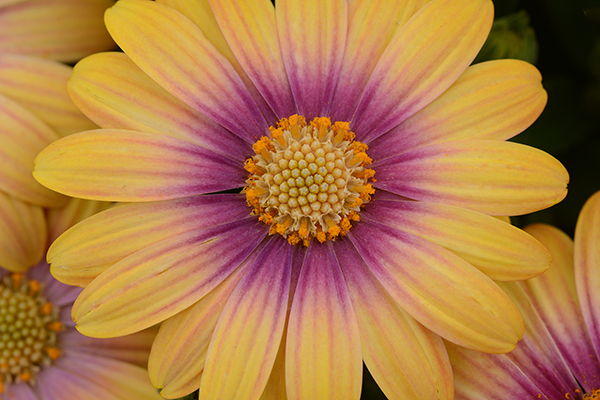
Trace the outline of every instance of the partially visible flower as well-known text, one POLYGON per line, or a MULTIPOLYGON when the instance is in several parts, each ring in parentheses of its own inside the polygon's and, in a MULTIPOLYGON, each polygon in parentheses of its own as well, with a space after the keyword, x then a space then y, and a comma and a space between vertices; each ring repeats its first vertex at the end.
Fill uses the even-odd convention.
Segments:
POLYGON ((91 129, 96 126, 74 106, 66 91, 66 83, 72 72, 72 68, 56 61, 46 60, 15 54, 0 54, 0 159, 2 163, 0 171, 0 207, 3 211, 0 215, 0 266, 14 272, 22 272, 39 262, 47 248, 48 241, 43 208, 64 206, 67 202, 67 198, 42 186, 32 178, 33 162, 39 151, 62 136, 83 129, 91 129))
POLYGON ((509 352, 524 332, 516 307, 492 280, 525 279, 542 273, 551 262, 547 251, 534 238, 492 216, 516 215, 548 207, 565 197, 568 174, 558 160, 536 149, 505 141, 533 123, 547 102, 538 70, 523 61, 505 60, 469 66, 482 45, 494 18, 491 0, 346 1, 278 0, 275 7, 269 0, 150 1, 120 0, 106 14, 107 27, 125 53, 100 53, 77 64, 68 88, 78 106, 104 129, 75 134, 53 143, 37 157, 35 175, 44 185, 66 194, 89 199, 131 202, 93 216, 60 236, 48 252, 55 278, 85 288, 72 309, 80 332, 97 337, 114 337, 134 332, 163 321, 148 363, 152 381, 165 397, 176 398, 199 388, 202 399, 358 399, 363 361, 390 399, 452 399, 452 373, 441 337, 481 351, 509 352))
MULTIPOLYGON (((0 268, 0 400, 157 400, 161 398, 149 382, 146 366, 151 344, 155 334, 155 330, 148 330, 135 335, 106 340, 92 339, 82 335, 74 329, 74 324, 70 316, 72 304, 82 289, 65 285, 55 280, 50 274, 49 264, 41 260, 38 265, 23 273, 16 273, 0 268)), ((65 208, 49 210, 47 218, 50 239, 55 237, 74 223, 109 206, 109 204, 72 199, 65 208)), ((0 202, 0 222, 12 217, 14 223, 10 227, 10 233, 22 238, 36 230, 46 230, 46 225, 34 226, 28 215, 19 209, 7 209, 0 202), (26 234, 18 234, 21 229, 26 234)), ((28 258, 20 254, 34 248, 46 249, 48 245, 32 235, 33 243, 11 249, 14 258, 28 258)), ((4 254, 0 253, 0 266, 6 265, 4 254)), ((0 199, 7 200, 7 195, 1 195, 0 199)), ((0 225, 2 232, 9 227, 0 225)))
POLYGON ((104 11, 113 4, 114 0, 0 0, 0 54, 7 52, 45 58, 65 62, 74 62, 90 54, 101 51, 113 49, 115 45, 104 25, 103 20, 104 11))
POLYGON ((447 343, 454 374, 457 400, 504 400, 508 399, 587 400, 600 398, 600 192, 596 192, 585 204, 578 219, 574 243, 565 233, 549 225, 535 224, 525 229, 544 244, 553 256, 553 262, 549 270, 542 275, 527 281, 501 284, 504 289, 518 306, 525 321, 525 334, 523 339, 511 353, 500 355, 490 355, 476 352, 447 343))

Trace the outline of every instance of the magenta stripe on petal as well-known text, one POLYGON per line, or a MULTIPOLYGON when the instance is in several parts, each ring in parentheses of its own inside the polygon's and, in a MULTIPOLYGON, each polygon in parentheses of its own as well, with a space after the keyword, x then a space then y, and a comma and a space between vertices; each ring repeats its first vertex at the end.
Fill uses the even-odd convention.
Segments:
POLYGON ((395 36, 380 59, 366 87, 353 119, 355 123, 353 129, 361 142, 367 142, 390 130, 424 107, 440 95, 459 77, 472 61, 485 41, 493 20, 493 9, 491 1, 480 0, 434 0, 419 10, 395 36))
POLYGON ((134 253, 115 264, 102 273, 87 286, 73 306, 73 318, 77 320, 79 332, 93 333, 93 337, 114 337, 132 333, 156 324, 194 304, 230 275, 257 246, 267 233, 269 227, 257 221, 254 216, 241 220, 196 231, 188 232, 162 241, 134 253), (111 292, 109 296, 104 296, 102 288, 106 287, 110 281, 111 292))
POLYGON ((478 352, 454 345, 446 341, 446 345, 453 369, 455 384, 455 395, 457 400, 519 400, 523 399, 542 400, 551 400, 564 399, 564 395, 556 398, 548 398, 543 390, 539 388, 505 355, 495 355, 478 352))
POLYGON ((306 399, 359 400, 362 374, 361 349, 357 320, 345 282, 330 244, 323 244, 314 244, 309 247, 299 278, 293 300, 289 318, 286 348, 286 361, 285 368, 288 399, 293 400, 306 399))
POLYGON ((284 329, 287 314, 292 255, 292 248, 286 240, 278 235, 271 239, 237 285, 228 300, 216 326, 207 354, 205 367, 200 386, 200 397, 204 399, 229 399, 236 395, 243 394, 251 399, 257 399, 265 388, 279 348, 284 329), (225 377, 223 371, 231 371, 225 377))
POLYGON ((107 10, 105 18, 107 28, 117 43, 124 51, 145 73, 178 98, 231 131, 252 142, 266 133, 268 127, 261 113, 238 74, 227 60, 206 38, 200 29, 192 22, 176 11, 164 5, 149 1, 147 2, 122 2, 107 10))
POLYGON ((243 159, 237 162, 192 143, 168 136, 123 130, 110 130, 106 129, 75 134, 54 142, 40 153, 36 160, 34 176, 41 182, 59 192, 82 198, 113 201, 151 201, 178 198, 238 188, 244 186, 247 173, 243 167, 243 159))
POLYGON ((34 394, 33 389, 27 383, 23 383, 8 385, 8 388, 6 388, 6 384, 4 384, 5 391, 2 393, 3 399, 18 400, 40 400, 36 394, 34 394))
POLYGON ((282 54, 292 92, 296 101, 298 111, 309 119, 326 115, 337 83, 343 57, 346 39, 347 27, 347 6, 346 1, 334 0, 323 1, 315 0, 305 0, 301 2, 282 0, 276 5, 276 15, 282 54))
POLYGON ((550 399, 564 399, 565 393, 571 392, 579 386, 565 365, 553 342, 551 343, 553 351, 552 355, 546 353, 538 347, 540 345, 529 338, 526 334, 517 347, 511 352, 505 355, 518 366, 520 370, 528 376, 531 381, 547 395, 550 399))

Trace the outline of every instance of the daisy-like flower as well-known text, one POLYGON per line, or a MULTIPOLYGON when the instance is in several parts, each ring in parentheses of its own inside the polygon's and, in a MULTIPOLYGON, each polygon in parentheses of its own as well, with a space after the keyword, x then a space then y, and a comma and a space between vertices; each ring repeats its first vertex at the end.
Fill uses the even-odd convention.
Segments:
POLYGON ((360 392, 363 360, 386 395, 393 399, 448 399, 453 397, 452 373, 442 338, 475 350, 497 353, 512 350, 524 331, 517 307, 494 282, 526 279, 544 272, 551 260, 545 248, 530 236, 493 216, 517 215, 545 208, 564 198, 568 176, 559 161, 536 149, 503 141, 522 131, 536 119, 547 101, 537 69, 514 59, 469 66, 491 29, 493 9, 490 0, 378 1, 277 1, 276 8, 267 0, 161 1, 121 0, 105 14, 107 28, 124 53, 95 54, 76 65, 69 87, 73 100, 102 130, 81 132, 55 142, 38 155, 34 175, 41 183, 64 194, 90 199, 130 202, 93 216, 59 237, 48 253, 55 278, 85 288, 72 308, 78 331, 94 337, 114 337, 135 332, 163 321, 149 360, 150 379, 166 398, 177 398, 200 388, 200 399, 358 399, 360 392))
MULTIPOLYGON (((64 285, 52 277, 48 263, 41 262, 23 274, 0 269, 0 400, 128 400, 132 399, 157 400, 161 398, 148 380, 146 366, 151 344, 156 332, 149 330, 127 337, 112 339, 91 339, 76 331, 70 315, 71 307, 82 288, 64 285)), ((65 207, 48 211, 48 237, 53 238, 77 221, 99 210, 107 208, 107 204, 74 199, 65 207)), ((16 210, 4 207, 5 203, 0 203, 0 222, 12 217, 16 222, 9 231, 19 237, 23 237, 35 230, 46 230, 46 225, 32 226, 35 222, 28 220, 28 215, 16 210), (26 234, 17 234, 22 229, 26 234)), ((30 247, 13 247, 12 253, 21 253, 37 247, 47 248, 46 243, 38 241, 34 234, 30 247)), ((7 264, 4 255, 0 253, 0 268, 7 264)), ((41 256, 44 251, 36 251, 41 256)), ((1 226, 2 232, 7 227, 1 226)))
POLYGON ((448 343, 448 348, 455 375, 456 399, 548 399, 590 400, 600 398, 600 334, 598 320, 600 316, 600 300, 598 290, 600 279, 600 192, 596 192, 585 204, 578 219, 574 242, 565 233, 554 227, 543 224, 531 225, 525 229, 544 244, 552 254, 553 262, 549 270, 542 275, 527 281, 515 283, 505 283, 503 287, 520 309, 525 321, 525 334, 523 339, 511 353, 503 355, 492 355, 477 353, 448 343))
POLYGON ((75 62, 88 55, 97 52, 113 49, 115 46, 103 23, 102 17, 105 10, 113 4, 114 0, 0 0, 0 53, 6 52, 32 56, 66 62, 75 62))

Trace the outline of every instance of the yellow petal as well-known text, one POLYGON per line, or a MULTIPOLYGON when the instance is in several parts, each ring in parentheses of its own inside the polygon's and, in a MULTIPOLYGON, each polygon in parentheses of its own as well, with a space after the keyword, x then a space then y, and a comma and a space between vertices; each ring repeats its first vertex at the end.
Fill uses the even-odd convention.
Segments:
POLYGON ((105 129, 74 134, 53 143, 41 152, 36 159, 33 175, 38 182, 59 192, 75 197, 104 201, 151 201, 181 198, 212 192, 233 189, 244 185, 244 172, 241 161, 235 162, 197 145, 169 136, 124 130, 113 130, 105 129))
POLYGON ((575 234, 574 262, 575 266, 575 279, 582 313, 591 339, 597 354, 600 347, 600 274, 597 270, 600 266, 600 192, 596 192, 587 201, 581 211, 578 219, 575 234))
MULTIPOLYGON (((48 252, 48 260, 51 264, 52 273, 59 281, 72 285, 85 286, 107 268, 142 248, 183 233, 241 219, 248 215, 248 209, 243 195, 211 195, 161 202, 124 204, 93 216, 72 227, 53 243, 48 252)), ((84 203, 88 201, 79 200, 84 203)))
POLYGON ((188 19, 171 8, 151 1, 141 0, 127 0, 118 2, 106 12, 106 25, 114 39, 124 51, 145 73, 178 98, 205 115, 211 118, 236 134, 252 142, 262 135, 268 127, 255 103, 236 71, 224 57, 206 38, 200 29, 188 19))
POLYGON ((37 205, 47 207, 55 207, 65 204, 67 199, 63 196, 44 187, 34 180, 32 174, 35 157, 43 148, 58 138, 56 133, 35 115, 14 101, 0 94, 0 125, 2 129, 2 144, 0 148, 0 160, 2 160, 2 174, 0 174, 0 190, 1 190, 22 200, 37 205))
POLYGON ((359 105, 355 113, 353 130, 357 133, 357 140, 368 141, 390 130, 421 109, 443 93, 464 71, 474 58, 486 39, 493 20, 493 3, 489 0, 433 0, 419 10, 405 25, 393 39, 380 59, 363 94, 359 105))
POLYGON ((542 111, 546 103, 547 95, 541 84, 541 75, 535 67, 525 62, 517 60, 498 60, 472 65, 440 96, 420 111, 381 137, 369 144, 370 154, 377 159, 383 159, 398 153, 399 148, 405 151, 436 143, 468 139, 487 139, 506 140, 521 132, 535 121, 542 111))
POLYGON ((199 388, 206 358, 206 354, 216 325, 227 300, 239 281, 242 275, 253 260, 255 252, 249 257, 250 261, 246 261, 219 285, 199 301, 163 322, 152 347, 148 367, 150 378, 154 386, 161 389, 160 394, 166 398, 179 398, 191 393, 199 388))
POLYGON ((286 0, 279 0, 276 5, 276 21, 282 53, 291 89, 295 99, 299 113, 310 119, 327 114, 330 102, 336 86, 344 52, 347 29, 347 2, 342 0, 306 0, 302 1, 286 0))
POLYGON ((430 242, 404 232, 364 219, 351 230, 348 235, 373 273, 396 302, 414 318, 426 327, 446 339, 465 347, 492 353, 501 353, 511 351, 523 334, 523 322, 516 307, 507 296, 492 280, 462 259, 445 249, 430 242))
POLYGON ((378 61, 392 39, 405 24, 428 0, 384 1, 356 0, 348 2, 348 35, 339 80, 329 113, 332 119, 338 121, 351 121, 361 95, 378 61))
POLYGON ((334 400, 359 400, 362 377, 361 346, 356 317, 344 279, 331 248, 327 245, 309 246, 295 292, 289 318, 286 348, 286 362, 285 366, 287 395, 289 400, 329 399, 334 400))
POLYGON ((550 255, 544 246, 528 234, 510 224, 484 214, 466 209, 437 203, 405 201, 378 200, 364 210, 363 215, 394 228, 416 235, 448 249, 467 261, 494 280, 504 281, 529 279, 547 270, 551 261, 550 255))
POLYGON ((396 304, 364 263, 354 247, 347 240, 335 244, 336 255, 348 287, 357 316, 364 361, 378 385, 389 399, 435 400, 452 398, 453 387, 452 372, 446 351, 441 338, 417 322, 396 304))
POLYGON ((232 273, 255 248, 266 234, 263 223, 259 225, 253 217, 240 221, 181 234, 164 240, 134 253, 106 270, 87 286, 74 303, 72 315, 80 332, 92 337, 115 337, 139 331, 162 321, 185 309, 199 300, 232 273))
POLYGON ((47 233, 46 222, 43 211, 40 207, 30 205, 0 191, 0 267, 15 272, 22 272, 35 265, 41 260, 46 249, 47 233))
POLYGON ((4 8, 0 14, 0 51, 21 54, 67 62, 74 62, 89 54, 114 48, 114 43, 107 32, 103 22, 103 12, 115 2, 111 0, 63 0, 59 1, 45 0, 25 2, 19 5, 4 8))
POLYGON ((559 202, 566 196, 569 177, 567 172, 560 162, 550 155, 535 148, 515 143, 490 140, 464 140, 430 145, 374 163, 377 180, 375 186, 412 199, 443 203, 466 208, 492 215, 519 215, 544 209, 559 202))
POLYGON ((199 397, 203 399, 223 399, 258 400, 266 385, 280 345, 288 308, 288 300, 291 271, 291 261, 292 249, 288 242, 279 236, 270 240, 256 260, 249 268, 229 298, 215 329, 208 352, 204 372, 202 378, 199 397))
POLYGON ((276 119, 275 115, 269 104, 265 100, 248 75, 234 54, 217 21, 208 0, 157 0, 157 2, 167 5, 181 13, 198 26, 206 38, 229 62, 238 74, 267 121, 271 121, 276 119))
POLYGON ((72 68, 57 62, 12 54, 0 54, 0 92, 18 102, 31 111, 58 133, 63 135, 84 130, 94 129, 96 125, 82 114, 72 102, 66 90, 66 83, 72 72, 72 68))

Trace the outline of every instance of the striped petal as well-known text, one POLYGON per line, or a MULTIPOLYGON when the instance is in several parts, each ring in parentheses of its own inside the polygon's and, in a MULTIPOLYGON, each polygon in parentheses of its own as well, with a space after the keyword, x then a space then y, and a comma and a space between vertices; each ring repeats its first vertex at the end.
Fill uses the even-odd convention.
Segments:
POLYGON ((229 297, 249 265, 255 260, 263 246, 259 246, 244 262, 221 283, 196 303, 163 322, 153 344, 148 365, 149 376, 154 386, 161 389, 160 394, 166 398, 179 398, 191 393, 199 388, 205 364, 208 347, 220 315, 229 297), (179 338, 175 342, 172 338, 179 338))
POLYGON ((209 0, 211 8, 226 39, 237 60, 279 118, 287 117, 297 112, 281 54, 273 4, 268 0, 249 0, 242 2, 230 0, 224 1, 209 0))
POLYGON ((40 0, 27 2, 3 8, 0 14, 0 51, 21 54, 67 62, 74 62, 89 54, 113 48, 114 44, 103 24, 103 12, 115 2, 111 0, 40 0))
POLYGON ((378 199, 367 207, 361 215, 399 230, 404 231, 437 244, 451 251, 467 261, 494 280, 507 281, 528 279, 547 270, 551 261, 550 255, 544 246, 532 237, 514 226, 487 215, 462 208, 436 203, 378 199))
POLYGON ((369 144, 369 154, 376 159, 381 160, 415 148, 448 141, 470 139, 485 139, 506 140, 521 132, 535 121, 542 111, 547 101, 547 95, 541 84, 541 75, 535 67, 525 62, 517 60, 498 60, 477 64, 468 68, 449 89, 427 106, 384 135, 369 144))
POLYGON ((345 51, 338 82, 329 112, 333 121, 350 121, 376 64, 394 36, 406 23, 428 0, 384 1, 360 0, 348 1, 348 31, 345 51))
POLYGON ((409 234, 371 221, 363 220, 353 228, 349 235, 361 255, 370 267, 373 273, 398 304, 414 318, 429 329, 446 339, 465 347, 491 353, 502 353, 512 350, 523 333, 523 323, 518 311, 514 305, 506 295, 491 279, 457 256, 445 249, 430 242, 409 234))
POLYGON ((57 191, 71 196, 95 200, 114 201, 152 201, 186 197, 206 193, 226 190, 244 186, 244 170, 241 162, 236 163, 209 150, 186 141, 163 135, 123 130, 113 130, 105 129, 74 134, 53 143, 41 152, 36 159, 34 176, 40 183, 57 191))
POLYGON ((72 316, 77 323, 78 330, 86 335, 94 337, 115 337, 139 331, 162 321, 189 307, 212 290, 240 265, 243 260, 251 253, 266 234, 265 225, 257 223, 256 218, 247 218, 236 222, 182 234, 162 241, 136 252, 106 270, 85 288, 73 306, 72 316))
POLYGON ((394 38, 380 59, 369 81, 353 119, 355 123, 353 129, 357 134, 358 140, 368 142, 399 124, 438 97, 459 77, 472 61, 485 41, 493 20, 493 6, 490 0, 433 0, 416 13, 394 38))
POLYGON ((597 355, 600 354, 600 307, 600 274, 598 270, 600 263, 600 192, 596 192, 587 201, 581 211, 578 219, 575 234, 574 256, 575 280, 583 317, 597 355))
POLYGON ((99 212, 111 208, 114 203, 91 201, 73 198, 69 198, 68 203, 63 207, 50 209, 46 210, 46 216, 48 223, 48 243, 52 243, 63 233, 77 223, 99 212))
POLYGON ((298 112, 303 115, 309 120, 315 117, 326 115, 337 83, 345 47, 347 28, 347 2, 342 0, 306 0, 301 2, 292 0, 281 0, 277 2, 276 11, 277 25, 283 58, 292 92, 296 101, 298 112))
POLYGON ((597 358, 589 356, 595 353, 585 326, 578 300, 573 267, 573 242, 565 233, 551 226, 540 224, 527 226, 526 231, 542 242, 549 250, 552 256, 552 264, 550 269, 539 277, 521 283, 534 307, 550 333, 571 371, 587 390, 600 387, 600 376, 589 372, 594 371, 600 371, 600 364, 597 358))
POLYGON ((499 283, 500 287, 505 291, 518 308, 523 317, 525 328, 525 335, 515 350, 506 355, 535 385, 552 399, 567 398, 575 398, 576 394, 574 390, 579 388, 579 384, 570 371, 548 330, 532 305, 528 297, 519 284, 515 282, 499 283))
POLYGON ((259 400, 287 400, 286 384, 285 379, 285 355, 287 331, 287 325, 283 332, 282 338, 273 367, 265 388, 259 400))
POLYGON ((417 200, 440 202, 470 209, 492 215, 519 215, 540 210, 555 204, 565 198, 568 174, 564 167, 554 158, 546 153, 534 148, 515 143, 490 140, 469 140, 435 144, 377 162, 373 166, 377 174, 377 187, 417 200))
POLYGON ((35 157, 43 148, 58 138, 56 133, 35 115, 14 101, 0 94, 0 125, 2 129, 1 135, 0 158, 2 162, 2 174, 0 174, 0 190, 27 202, 44 207, 55 207, 65 204, 67 199, 63 196, 44 187, 34 180, 32 174, 35 157))
POLYGON ((24 383, 19 384, 9 385, 8 388, 4 387, 5 391, 4 390, 3 394, 7 399, 32 400, 39 400, 38 396, 34 393, 32 387, 24 383))
POLYGON ((258 258, 249 268, 229 298, 215 329, 206 358, 206 363, 200 386, 200 399, 259 399, 266 385, 280 345, 287 313, 291 268, 292 247, 282 238, 278 237, 270 240, 258 258))
POLYGON ((347 284, 358 319, 364 361, 379 386, 389 399, 433 400, 453 398, 453 384, 451 367, 441 338, 418 323, 398 306, 377 280, 349 241, 343 240, 335 242, 336 256, 347 284))
POLYGON ((286 362, 285 366, 287 395, 289 400, 308 399, 352 400, 359 399, 362 379, 361 345, 356 317, 343 276, 330 245, 311 245, 308 250, 295 292, 289 318, 286 348, 286 362))
POLYGON ((159 3, 167 5, 181 13, 198 26, 207 39, 229 62, 238 74, 263 115, 266 121, 274 121, 276 118, 272 109, 267 103, 246 72, 234 54, 223 33, 215 17, 208 0, 155 0, 159 3))
POLYGON ((13 272, 23 272, 38 263, 43 257, 46 250, 47 234, 46 222, 43 211, 40 207, 30 205, 0 191, 0 267, 13 272))
POLYGON ((267 126, 260 112, 240 78, 231 65, 217 49, 209 42, 197 26, 178 12, 166 6, 151 1, 139 0, 118 1, 115 6, 107 10, 105 18, 107 28, 115 40, 124 51, 145 73, 178 98, 208 117, 235 133, 251 142, 266 133, 267 126))
POLYGON ((504 355, 491 355, 471 350, 446 342, 448 352, 452 366, 455 382, 455 398, 463 400, 496 400, 519 399, 554 400, 553 398, 548 398, 519 368, 504 355))
POLYGON ((128 399, 151 400, 157 400, 161 399, 149 382, 146 371, 140 367, 116 360, 69 351, 62 357, 55 361, 55 365, 43 370, 39 377, 38 388, 44 399, 59 399, 64 397, 66 392, 72 398, 77 398, 89 400, 124 400, 128 399))
POLYGON ((72 329, 61 332, 60 339, 60 343, 61 347, 71 350, 80 354, 87 354, 93 356, 103 357, 118 360, 144 368, 148 366, 148 356, 158 331, 157 327, 154 327, 134 334, 121 337, 106 339, 99 339, 87 337, 72 329))
POLYGON ((79 62, 75 67, 68 88, 74 102, 88 117, 104 128, 128 129, 163 134, 191 142, 234 160, 243 159, 253 151, 249 144, 217 123, 201 114, 172 95, 142 72, 124 53, 97 53, 79 62), (107 70, 106 65, 112 66, 107 70))
POLYGON ((134 253, 164 240, 192 231, 226 223, 244 218, 250 214, 243 195, 209 195, 162 202, 127 204, 118 206, 91 217, 73 227, 56 240, 50 248, 47 257, 52 266, 51 271, 55 278, 70 285, 86 286, 107 268, 134 253))
POLYGON ((0 92, 16 101, 35 114, 57 132, 62 135, 96 128, 96 125, 83 115, 72 102, 65 89, 67 81, 72 74, 72 68, 57 62, 12 54, 0 54, 0 92))

